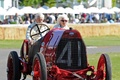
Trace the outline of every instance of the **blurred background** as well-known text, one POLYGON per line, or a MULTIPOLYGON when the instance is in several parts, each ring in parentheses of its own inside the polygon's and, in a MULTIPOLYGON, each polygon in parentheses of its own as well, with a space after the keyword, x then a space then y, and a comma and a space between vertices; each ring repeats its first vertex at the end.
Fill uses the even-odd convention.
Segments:
POLYGON ((92 15, 90 14, 93 13, 103 13, 116 14, 117 12, 117 20, 119 15, 118 15, 120 11, 120 0, 0 0, 0 21, 4 21, 7 18, 9 18, 9 16, 14 15, 14 17, 16 13, 21 16, 22 16, 27 13, 32 14, 30 13, 34 14, 40 12, 45 14, 58 13, 67 13, 72 14, 72 16, 74 15, 75 17, 72 18, 76 18, 76 14, 80 14, 84 13, 92 15), (64 8, 64 12, 63 10, 64 8), (108 10, 109 8, 109 12, 108 10))

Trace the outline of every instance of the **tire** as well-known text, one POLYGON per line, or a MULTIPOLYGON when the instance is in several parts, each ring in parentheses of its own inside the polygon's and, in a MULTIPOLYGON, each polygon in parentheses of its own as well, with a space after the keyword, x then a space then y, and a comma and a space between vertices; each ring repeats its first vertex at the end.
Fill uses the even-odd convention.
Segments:
POLYGON ((20 61, 18 57, 18 55, 16 51, 11 51, 8 57, 7 64, 7 80, 20 80, 21 76, 20 67, 20 61))
POLYGON ((109 54, 102 54, 99 59, 98 65, 97 68, 97 73, 96 80, 112 80, 112 75, 111 64, 110 59, 108 55, 109 54))
POLYGON ((32 72, 34 75, 33 76, 33 80, 47 80, 47 73, 46 62, 44 57, 43 54, 40 53, 38 54, 39 53, 35 54, 33 61, 32 72))

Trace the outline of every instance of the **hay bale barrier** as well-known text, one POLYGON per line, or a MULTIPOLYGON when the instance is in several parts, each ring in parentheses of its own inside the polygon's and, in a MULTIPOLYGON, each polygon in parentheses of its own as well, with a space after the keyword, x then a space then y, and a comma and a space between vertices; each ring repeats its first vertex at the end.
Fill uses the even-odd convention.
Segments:
MULTIPOLYGON (((120 24, 116 23, 114 24, 68 24, 69 27, 73 27, 72 28, 77 30, 81 33, 82 37, 98 36, 100 36, 113 35, 120 36, 120 24)), ((28 25, 0 25, 0 40, 20 40, 25 39, 26 32, 28 25)), ((50 24, 48 25, 52 30, 52 27, 56 24, 50 24)))
POLYGON ((0 39, 3 40, 21 40, 25 39, 25 36, 27 28, 28 25, 0 25, 0 39))

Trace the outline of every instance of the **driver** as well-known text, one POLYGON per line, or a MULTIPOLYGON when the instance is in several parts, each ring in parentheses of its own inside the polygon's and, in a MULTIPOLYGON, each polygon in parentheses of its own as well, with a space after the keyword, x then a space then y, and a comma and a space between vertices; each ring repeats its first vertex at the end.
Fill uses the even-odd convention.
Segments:
MULTIPOLYGON (((42 37, 48 32, 45 32, 41 34, 42 36, 36 36, 35 38, 37 37, 37 39, 33 39, 34 38, 30 36, 30 32, 32 35, 32 31, 35 32, 37 32, 38 29, 37 27, 38 26, 39 27, 39 24, 41 24, 40 26, 40 31, 42 32, 47 29, 46 28, 44 25, 48 26, 47 25, 44 21, 43 23, 44 17, 45 16, 41 13, 37 13, 35 16, 35 21, 31 24, 28 26, 26 33, 26 38, 28 41, 28 50, 31 50, 28 52, 30 52, 27 57, 29 61, 30 65, 32 63, 33 57, 35 54, 35 53, 39 51, 39 47, 41 43, 43 38, 42 37), (38 24, 37 26, 36 27, 36 24, 38 24), (44 26, 41 26, 42 25, 44 26)), ((21 51, 21 56, 24 56, 22 55, 24 52, 23 53, 24 48, 24 44, 23 43, 21 51)))
MULTIPOLYGON (((47 23, 43 22, 44 18, 44 15, 41 13, 37 13, 35 16, 35 20, 32 24, 28 26, 26 33, 26 39, 28 39, 32 45, 36 40, 33 40, 30 36, 30 32, 31 28, 37 24, 37 23, 39 24, 43 24, 47 25, 45 24, 47 23)), ((43 29, 45 27, 41 28, 43 29)), ((42 36, 44 36, 43 34, 42 36)), ((44 30, 42 30, 42 31, 43 31, 44 30)))

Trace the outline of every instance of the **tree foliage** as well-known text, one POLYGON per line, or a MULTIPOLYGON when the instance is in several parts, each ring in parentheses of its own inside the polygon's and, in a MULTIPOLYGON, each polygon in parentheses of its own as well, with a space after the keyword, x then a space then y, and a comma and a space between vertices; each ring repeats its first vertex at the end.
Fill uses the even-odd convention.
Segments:
POLYGON ((45 4, 47 6, 52 7, 56 5, 56 0, 47 0, 45 4))
POLYGON ((80 3, 82 1, 80 0, 76 0, 80 3))
POLYGON ((50 7, 53 6, 55 6, 56 3, 55 0, 21 0, 19 1, 21 6, 32 6, 37 7, 35 6, 42 5, 40 6, 46 5, 50 7))
POLYGON ((112 0, 112 7, 115 7, 116 5, 116 0, 112 0))
MULTIPOLYGON (((55 6, 57 2, 55 1, 57 0, 19 0, 20 7, 21 6, 34 6, 35 7, 39 5, 43 6, 44 5, 51 7, 55 6)), ((112 7, 115 7, 116 5, 116 0, 112 0, 112 7)), ((87 2, 89 0, 77 0, 79 4, 81 1, 87 2)), ((57 3, 63 3, 68 1, 66 0, 62 0, 57 3)), ((68 0, 72 2, 75 0, 68 0)), ((70 6, 72 4, 67 5, 70 6)))
MULTIPOLYGON (((22 6, 32 6, 37 7, 39 5, 43 6, 44 5, 51 7, 55 6, 57 2, 55 1, 57 0, 19 0, 19 5, 22 6)), ((66 2, 68 1, 66 0, 62 0, 57 3, 61 3, 61 4, 65 2, 66 2)), ((82 0, 77 0, 79 4, 82 0)), ((71 5, 72 4, 68 3, 67 3, 69 7, 71 5)), ((75 0, 68 0, 72 2, 71 3, 75 0)), ((82 1, 86 1, 88 0, 84 0, 82 1)))

